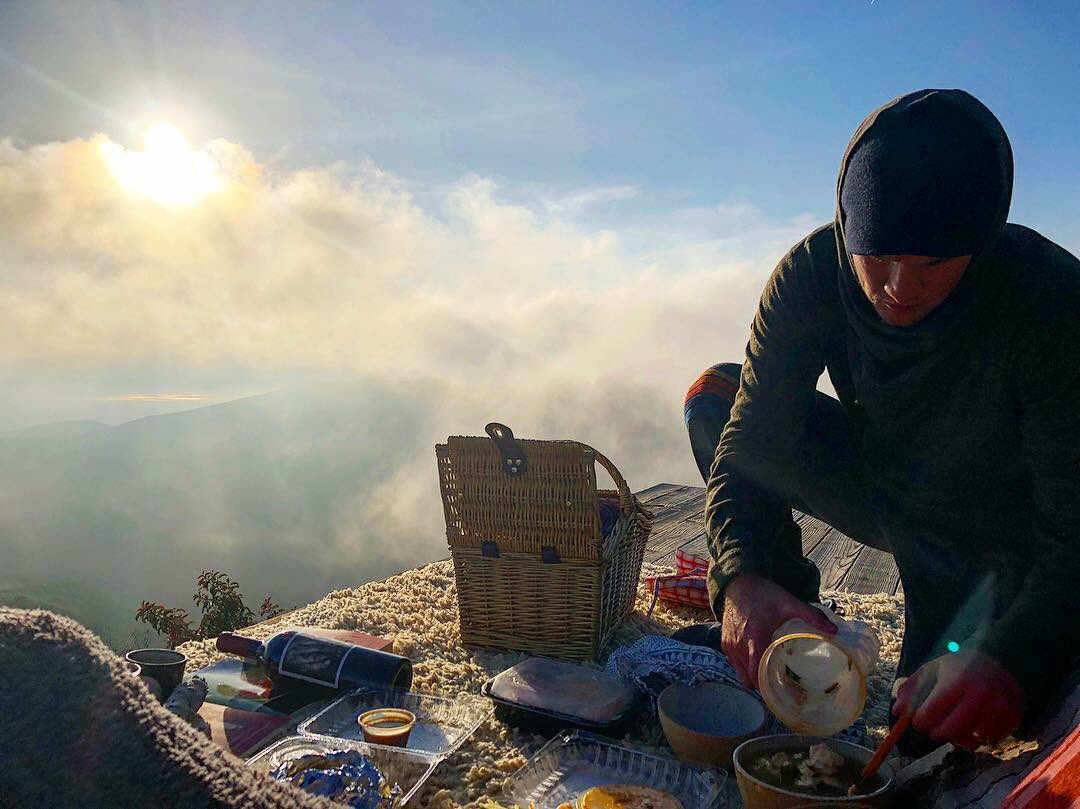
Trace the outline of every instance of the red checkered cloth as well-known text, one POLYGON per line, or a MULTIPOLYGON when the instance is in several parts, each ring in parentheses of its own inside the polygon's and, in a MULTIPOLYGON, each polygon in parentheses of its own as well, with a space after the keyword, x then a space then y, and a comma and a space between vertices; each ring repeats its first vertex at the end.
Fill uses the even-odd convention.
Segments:
POLYGON ((676 574, 670 575, 646 577, 645 582, 654 595, 648 614, 651 615, 658 598, 670 603, 707 609, 711 606, 708 595, 707 582, 708 558, 684 550, 676 550, 676 574))
POLYGON ((709 558, 703 555, 681 549, 676 551, 676 569, 679 574, 684 574, 697 573, 706 574, 709 566, 709 558))

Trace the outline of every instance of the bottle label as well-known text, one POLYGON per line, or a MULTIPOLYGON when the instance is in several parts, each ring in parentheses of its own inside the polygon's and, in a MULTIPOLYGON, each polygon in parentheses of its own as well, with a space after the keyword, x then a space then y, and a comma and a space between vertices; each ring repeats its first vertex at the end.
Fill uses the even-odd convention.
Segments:
POLYGON ((294 678, 336 689, 339 687, 341 669, 349 652, 353 650, 354 646, 329 639, 309 636, 297 632, 289 639, 283 652, 278 669, 280 673, 294 678))

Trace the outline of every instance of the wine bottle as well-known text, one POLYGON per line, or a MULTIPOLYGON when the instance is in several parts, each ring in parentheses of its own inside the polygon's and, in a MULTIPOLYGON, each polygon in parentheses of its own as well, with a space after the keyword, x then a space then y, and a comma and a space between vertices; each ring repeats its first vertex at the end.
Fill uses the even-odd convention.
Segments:
POLYGON ((229 632, 223 632, 217 637, 216 646, 219 651, 254 659, 263 665, 272 681, 283 686, 288 682, 303 682, 338 690, 364 688, 391 688, 408 691, 411 686, 412 664, 407 658, 387 652, 370 649, 296 629, 280 631, 263 642, 229 632))

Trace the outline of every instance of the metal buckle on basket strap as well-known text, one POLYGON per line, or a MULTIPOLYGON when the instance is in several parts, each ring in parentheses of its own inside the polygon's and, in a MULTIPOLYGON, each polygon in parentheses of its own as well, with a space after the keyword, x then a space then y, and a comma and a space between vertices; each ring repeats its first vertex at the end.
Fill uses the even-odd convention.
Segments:
POLYGON ((520 443, 516 440, 510 428, 500 423, 493 422, 486 425, 485 430, 503 457, 502 470, 508 477, 521 477, 528 469, 528 460, 520 443))

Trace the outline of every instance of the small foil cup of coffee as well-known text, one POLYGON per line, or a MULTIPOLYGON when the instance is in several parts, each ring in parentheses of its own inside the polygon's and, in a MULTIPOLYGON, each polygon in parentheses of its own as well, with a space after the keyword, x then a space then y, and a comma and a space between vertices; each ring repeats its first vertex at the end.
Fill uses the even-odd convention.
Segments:
POLYGON ((416 721, 416 715, 407 710, 396 708, 379 708, 362 713, 358 718, 358 722, 366 742, 397 747, 406 747, 409 736, 416 721))

